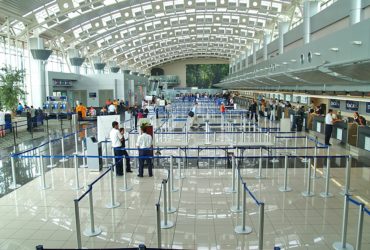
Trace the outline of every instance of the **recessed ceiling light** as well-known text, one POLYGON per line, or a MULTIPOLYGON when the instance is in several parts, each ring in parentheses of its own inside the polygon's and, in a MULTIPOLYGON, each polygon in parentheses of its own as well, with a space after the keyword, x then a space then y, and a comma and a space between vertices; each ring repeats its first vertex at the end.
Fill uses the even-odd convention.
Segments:
POLYGON ((125 15, 125 17, 129 17, 130 14, 127 12, 123 15, 125 15))
POLYGON ((352 44, 357 45, 362 45, 362 41, 352 41, 352 44))
POLYGON ((258 5, 257 1, 255 1, 251 4, 255 7, 258 5))
POLYGON ((155 9, 156 8, 158 10, 161 8, 160 5, 156 5, 155 9))
POLYGON ((95 27, 99 27, 101 25, 98 23, 99 22, 95 23, 95 27))
POLYGON ((194 3, 191 1, 189 1, 186 3, 190 6, 194 3))
POLYGON ((63 8, 67 9, 69 6, 69 4, 68 3, 64 3, 63 6, 63 8))
POLYGON ((329 49, 332 51, 337 52, 339 51, 339 48, 335 47, 333 47, 329 49))

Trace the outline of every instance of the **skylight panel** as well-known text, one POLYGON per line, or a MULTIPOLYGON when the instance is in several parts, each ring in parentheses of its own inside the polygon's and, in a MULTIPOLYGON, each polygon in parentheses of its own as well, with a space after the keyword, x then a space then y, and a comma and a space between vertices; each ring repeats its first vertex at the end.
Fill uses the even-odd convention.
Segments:
POLYGON ((116 3, 116 1, 114 0, 104 0, 103 4, 107 6, 111 5, 116 3))

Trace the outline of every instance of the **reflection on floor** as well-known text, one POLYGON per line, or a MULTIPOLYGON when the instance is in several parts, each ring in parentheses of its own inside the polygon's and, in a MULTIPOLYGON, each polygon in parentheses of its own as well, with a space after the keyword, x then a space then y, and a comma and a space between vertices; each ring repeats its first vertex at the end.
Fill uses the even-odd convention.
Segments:
MULTIPOLYGON (((289 168, 289 185, 294 191, 283 194, 277 190, 283 183, 283 168, 271 168, 262 172, 267 178, 259 180, 255 178, 257 171, 253 169, 242 169, 242 175, 248 186, 258 199, 266 202, 265 215, 264 249, 273 249, 273 246, 280 246, 284 249, 330 249, 333 242, 340 239, 343 198, 339 193, 344 182, 344 168, 332 168, 331 192, 336 196, 326 199, 322 198, 317 194, 324 190, 324 178, 313 179, 313 189, 316 195, 311 198, 304 198, 300 192, 305 190, 305 168, 289 168)), ((181 191, 173 193, 173 205, 179 210, 168 217, 175 222, 175 228, 162 230, 162 242, 164 247, 195 249, 257 249, 258 209, 254 202, 247 195, 247 225, 254 229, 250 235, 238 235, 234 233, 234 227, 240 224, 241 215, 230 212, 234 196, 225 192, 225 188, 231 186, 231 170, 218 168, 202 169, 191 168, 185 171, 185 179, 175 181, 175 187, 181 187, 181 191)), ((49 248, 55 247, 76 248, 75 222, 73 200, 84 191, 74 191, 74 170, 65 168, 54 168, 46 174, 47 183, 53 188, 43 191, 39 189, 40 180, 36 179, 0 199, 0 249, 34 249, 35 245, 41 244, 49 248)), ((133 190, 129 192, 116 191, 117 200, 121 203, 120 207, 113 209, 105 208, 110 196, 108 175, 101 182, 94 186, 94 201, 95 223, 104 231, 100 236, 90 238, 83 236, 82 245, 89 248, 138 246, 141 242, 153 247, 157 247, 155 204, 158 200, 161 179, 165 177, 163 169, 156 169, 154 178, 137 178, 135 172, 128 175, 129 185, 133 185, 133 190)), ((369 182, 370 172, 368 168, 353 168, 352 175, 354 194, 368 202, 370 198, 369 182)), ((355 244, 358 208, 350 206, 348 233, 348 242, 355 244)), ((88 199, 84 198, 80 204, 81 226, 83 231, 89 226, 88 199)), ((363 244, 363 249, 370 249, 370 224, 369 218, 365 217, 363 244)), ((84 169, 79 169, 81 181, 85 186, 99 175, 84 169)), ((123 185, 123 177, 114 177, 116 190, 123 185)))

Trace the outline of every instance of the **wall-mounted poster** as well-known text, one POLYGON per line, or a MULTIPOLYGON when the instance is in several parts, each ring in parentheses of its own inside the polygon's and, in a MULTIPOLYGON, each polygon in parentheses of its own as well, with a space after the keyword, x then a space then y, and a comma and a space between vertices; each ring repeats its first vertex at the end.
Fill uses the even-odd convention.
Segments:
POLYGON ((366 113, 370 113, 370 102, 366 102, 366 113))
POLYGON ((354 111, 358 111, 359 107, 359 102, 357 101, 346 101, 346 110, 354 111))
POLYGON ((333 108, 340 108, 340 100, 330 99, 330 107, 333 108))

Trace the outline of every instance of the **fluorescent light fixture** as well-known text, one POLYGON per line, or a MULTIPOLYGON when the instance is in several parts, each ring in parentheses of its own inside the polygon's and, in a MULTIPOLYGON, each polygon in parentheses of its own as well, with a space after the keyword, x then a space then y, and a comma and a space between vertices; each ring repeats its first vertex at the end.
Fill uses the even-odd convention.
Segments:
POLYGON ((321 56, 321 53, 319 52, 314 52, 313 54, 317 56, 321 56))
POLYGON ((352 44, 355 45, 362 45, 362 41, 352 41, 352 44))
POLYGON ((337 52, 339 51, 339 48, 335 47, 333 47, 329 49, 332 51, 337 52))
POLYGON ((296 62, 296 59, 291 59, 291 62, 296 62))

